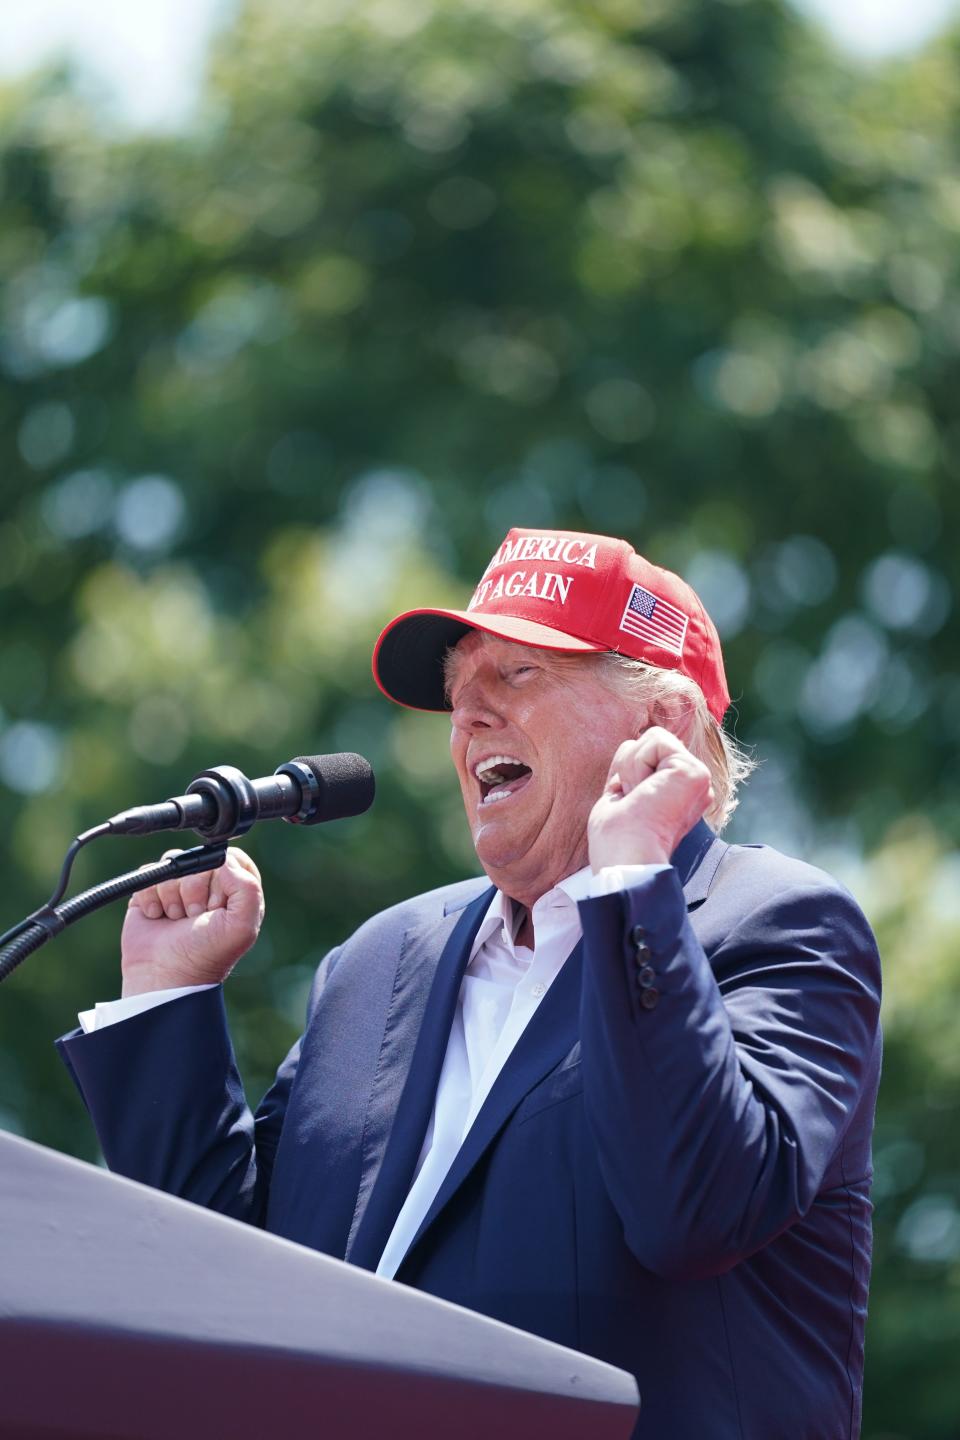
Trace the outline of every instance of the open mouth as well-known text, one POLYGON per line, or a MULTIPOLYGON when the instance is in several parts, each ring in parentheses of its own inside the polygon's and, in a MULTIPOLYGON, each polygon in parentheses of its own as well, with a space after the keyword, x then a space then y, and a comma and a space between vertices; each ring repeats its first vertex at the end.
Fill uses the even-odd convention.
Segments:
POLYGON ((488 805, 508 800, 527 784, 532 777, 532 770, 517 758, 505 755, 495 755, 480 761, 473 769, 481 791, 481 805, 488 805))

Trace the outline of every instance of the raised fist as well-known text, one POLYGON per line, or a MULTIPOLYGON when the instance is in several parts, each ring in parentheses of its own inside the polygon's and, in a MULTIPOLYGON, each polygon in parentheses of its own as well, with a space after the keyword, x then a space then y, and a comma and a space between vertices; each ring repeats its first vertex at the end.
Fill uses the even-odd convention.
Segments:
POLYGON ((678 843, 712 805, 714 797, 709 770, 672 732, 654 725, 637 739, 621 743, 613 757, 603 793, 592 809, 588 826, 589 857, 594 872, 605 866, 645 863, 668 863, 678 843))
POLYGON ((165 988, 221 982, 257 938, 265 911, 261 879, 256 865, 241 849, 229 848, 224 865, 218 869, 167 881, 134 894, 130 899, 121 939, 124 996, 165 988))

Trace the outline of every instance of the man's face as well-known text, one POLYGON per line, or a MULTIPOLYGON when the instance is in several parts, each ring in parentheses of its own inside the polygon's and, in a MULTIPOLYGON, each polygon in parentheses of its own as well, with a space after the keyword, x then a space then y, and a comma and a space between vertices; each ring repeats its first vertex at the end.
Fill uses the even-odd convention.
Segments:
POLYGON ((612 757, 619 743, 640 733, 637 710, 601 680, 596 659, 540 650, 472 631, 459 642, 447 666, 452 717, 451 749, 477 854, 490 879, 513 898, 529 905, 563 878, 587 864, 587 823, 591 809, 603 789, 612 757))

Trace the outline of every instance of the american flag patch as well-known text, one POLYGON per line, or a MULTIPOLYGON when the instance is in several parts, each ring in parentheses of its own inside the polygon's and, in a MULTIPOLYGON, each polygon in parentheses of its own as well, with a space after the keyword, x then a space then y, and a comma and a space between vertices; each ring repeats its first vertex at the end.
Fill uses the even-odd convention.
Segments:
POLYGON ((659 645, 679 657, 682 653, 688 624, 688 617, 671 604, 657 597, 636 583, 632 590, 619 625, 620 629, 645 641, 659 645))

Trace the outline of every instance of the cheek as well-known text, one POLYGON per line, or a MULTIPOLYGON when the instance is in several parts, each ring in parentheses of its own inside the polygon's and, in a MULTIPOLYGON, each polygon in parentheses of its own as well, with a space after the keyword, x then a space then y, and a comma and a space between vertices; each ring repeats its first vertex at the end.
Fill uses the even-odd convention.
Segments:
POLYGON ((464 802, 468 801, 470 797, 472 788, 470 778, 462 767, 458 766, 456 770, 459 785, 464 802))
POLYGON ((539 728, 538 722, 542 722, 542 701, 531 695, 524 695, 518 697, 511 717, 513 724, 523 731, 532 734, 539 728))
POLYGON ((583 741, 578 747, 573 759, 573 774, 570 780, 576 785, 578 797, 590 808, 604 790, 614 752, 625 737, 622 733, 611 734, 590 732, 591 716, 583 719, 583 741))
POLYGON ((452 730, 450 740, 450 757, 458 778, 463 785, 465 773, 465 760, 466 744, 459 738, 457 730, 452 730))

